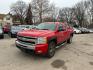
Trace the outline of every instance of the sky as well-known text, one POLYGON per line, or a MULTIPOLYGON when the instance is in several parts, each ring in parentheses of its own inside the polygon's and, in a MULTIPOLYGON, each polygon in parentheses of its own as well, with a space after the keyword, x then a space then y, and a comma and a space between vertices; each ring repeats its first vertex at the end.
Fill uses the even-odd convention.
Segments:
MULTIPOLYGON (((55 3, 56 6, 60 8, 67 7, 71 7, 75 5, 77 3, 81 1, 85 1, 83 0, 51 0, 49 1, 55 3)), ((0 13, 2 13, 3 15, 3 13, 7 14, 9 12, 11 5, 17 1, 19 0, 0 0, 0 13)), ((28 3, 32 0, 23 0, 24 2, 28 3)))

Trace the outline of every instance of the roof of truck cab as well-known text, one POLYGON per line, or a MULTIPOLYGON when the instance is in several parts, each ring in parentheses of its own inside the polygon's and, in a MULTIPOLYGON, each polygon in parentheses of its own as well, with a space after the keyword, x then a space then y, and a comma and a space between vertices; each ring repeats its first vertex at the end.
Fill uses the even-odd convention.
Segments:
POLYGON ((48 23, 53 24, 51 23, 58 24, 64 24, 64 22, 46 22, 44 23, 48 23))

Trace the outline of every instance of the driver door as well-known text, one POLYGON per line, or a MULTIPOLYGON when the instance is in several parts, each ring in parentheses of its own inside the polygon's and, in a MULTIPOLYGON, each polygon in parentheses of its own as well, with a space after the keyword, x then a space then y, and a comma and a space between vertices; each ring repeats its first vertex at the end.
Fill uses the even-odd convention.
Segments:
POLYGON ((58 44, 62 43, 63 41, 64 43, 64 37, 65 39, 64 33, 65 33, 63 29, 62 24, 59 24, 58 28, 57 39, 58 44))

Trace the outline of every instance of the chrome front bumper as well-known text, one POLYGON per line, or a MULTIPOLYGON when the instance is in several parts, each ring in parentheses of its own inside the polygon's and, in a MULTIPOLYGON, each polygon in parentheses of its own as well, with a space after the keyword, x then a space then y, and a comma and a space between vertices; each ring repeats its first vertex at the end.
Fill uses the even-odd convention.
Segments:
POLYGON ((20 41, 15 41, 15 44, 20 47, 26 49, 28 49, 35 50, 35 46, 25 44, 18 42, 20 41))

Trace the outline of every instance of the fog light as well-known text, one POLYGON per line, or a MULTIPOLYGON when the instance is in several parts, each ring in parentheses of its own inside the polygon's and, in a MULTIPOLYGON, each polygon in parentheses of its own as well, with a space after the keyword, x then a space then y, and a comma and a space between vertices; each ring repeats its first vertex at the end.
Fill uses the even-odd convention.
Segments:
POLYGON ((39 54, 43 52, 41 51, 37 51, 39 54))

